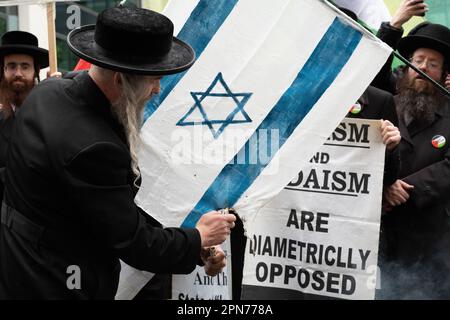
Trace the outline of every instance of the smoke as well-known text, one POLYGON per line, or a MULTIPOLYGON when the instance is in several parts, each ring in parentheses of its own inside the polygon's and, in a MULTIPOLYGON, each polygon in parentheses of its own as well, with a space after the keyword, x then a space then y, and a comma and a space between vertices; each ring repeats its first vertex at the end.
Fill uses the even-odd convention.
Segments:
POLYGON ((389 260, 385 257, 380 257, 379 263, 380 267, 381 287, 376 291, 376 300, 446 300, 450 299, 450 263, 449 236, 445 235, 442 240, 433 245, 433 251, 423 255, 419 254, 416 255, 416 261, 412 262, 399 259, 395 260, 389 260))

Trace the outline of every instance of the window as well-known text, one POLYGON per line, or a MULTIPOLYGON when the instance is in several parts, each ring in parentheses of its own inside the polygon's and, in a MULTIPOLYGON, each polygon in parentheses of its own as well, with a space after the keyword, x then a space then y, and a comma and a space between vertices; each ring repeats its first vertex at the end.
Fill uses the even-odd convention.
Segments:
POLYGON ((0 35, 3 35, 5 32, 9 31, 16 30, 18 29, 18 11, 17 6, 8 6, 4 7, 0 7, 0 35))
MULTIPOLYGON (((90 24, 95 24, 98 13, 106 9, 117 5, 121 1, 115 0, 84 0, 76 2, 64 2, 56 3, 56 29, 57 45, 58 67, 60 71, 72 71, 79 59, 78 57, 74 55, 68 47, 66 41, 68 33, 79 24, 79 26, 90 24)), ((133 5, 141 7, 141 0, 128 0, 126 5, 133 5)))

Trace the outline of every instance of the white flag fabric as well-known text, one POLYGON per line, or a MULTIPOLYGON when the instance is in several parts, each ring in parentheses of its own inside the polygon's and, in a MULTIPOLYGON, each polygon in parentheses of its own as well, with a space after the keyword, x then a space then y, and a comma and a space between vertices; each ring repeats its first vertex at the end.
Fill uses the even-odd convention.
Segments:
POLYGON ((160 95, 149 103, 142 132, 143 146, 139 159, 143 182, 135 201, 147 212, 167 226, 194 227, 201 215, 209 211, 229 207, 235 208, 247 227, 259 208, 281 191, 311 158, 346 114, 349 108, 360 96, 390 55, 391 49, 338 11, 326 1, 310 0, 177 0, 169 3, 165 12, 174 22, 176 35, 192 45, 197 55, 197 61, 187 72, 162 79, 160 95))
POLYGON ((390 21, 391 17, 389 10, 383 0, 335 0, 334 2, 338 5, 342 7, 346 8, 352 11, 357 15, 360 20, 364 21, 367 25, 376 30, 379 29, 382 22, 390 21))

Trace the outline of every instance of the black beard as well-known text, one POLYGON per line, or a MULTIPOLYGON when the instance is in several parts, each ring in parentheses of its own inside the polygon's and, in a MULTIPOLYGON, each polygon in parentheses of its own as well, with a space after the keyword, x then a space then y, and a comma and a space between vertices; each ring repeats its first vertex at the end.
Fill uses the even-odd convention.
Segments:
POLYGON ((421 86, 419 90, 414 80, 410 80, 406 74, 405 77, 400 81, 399 93, 395 98, 398 115, 403 119, 406 125, 408 125, 414 121, 420 124, 429 124, 433 122, 435 118, 435 113, 444 102, 444 96, 430 83, 421 86))
POLYGON ((413 121, 420 123, 430 123, 434 120, 436 111, 438 106, 435 96, 424 93, 420 93, 412 89, 406 89, 399 94, 395 98, 397 109, 399 116, 403 118, 404 122, 408 125, 413 121))

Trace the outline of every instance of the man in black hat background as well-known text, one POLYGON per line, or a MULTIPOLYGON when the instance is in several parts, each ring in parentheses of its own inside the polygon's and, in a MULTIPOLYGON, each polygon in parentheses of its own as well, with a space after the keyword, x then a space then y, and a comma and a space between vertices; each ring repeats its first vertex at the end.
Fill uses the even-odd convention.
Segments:
POLYGON ((49 66, 49 57, 48 50, 39 47, 37 38, 32 33, 21 31, 11 31, 4 34, 1 39, 0 54, 0 64, 2 72, 0 72, 0 100, 5 117, 11 116, 15 109, 20 107, 24 100, 35 84, 39 82, 39 71, 49 66))
MULTIPOLYGON (((374 84, 397 94, 395 98, 402 139, 399 146, 401 165, 399 179, 385 190, 386 214, 382 217, 380 258, 379 262, 381 269, 381 289, 376 297, 383 299, 450 299, 450 228, 450 219, 448 207, 450 191, 450 99, 443 94, 430 82, 408 67, 403 68, 400 73, 391 73, 390 68, 391 59, 379 74, 374 84)), ((448 74, 450 60, 450 30, 444 26, 426 22, 418 25, 405 37, 400 39, 403 32, 402 25, 414 15, 422 15, 428 10, 424 1, 404 0, 390 23, 383 23, 379 33, 380 38, 396 49, 415 66, 441 84, 445 84, 448 74)))
MULTIPOLYGON (((0 155, 0 203, 3 198, 3 183, 4 179, 3 174, 6 163, 6 152, 10 137, 12 125, 15 113, 19 110, 23 102, 35 85, 40 82, 39 71, 49 66, 49 57, 48 50, 39 47, 38 41, 37 37, 28 32, 20 31, 10 31, 2 35, 0 50, 0 155)), ((56 72, 51 75, 47 72, 47 76, 61 77, 61 72, 56 72)))
POLYGON ((3 197, 3 181, 2 177, 6 159, 6 152, 15 111, 19 109, 23 102, 31 90, 39 80, 39 70, 49 66, 48 51, 38 46, 38 39, 31 33, 20 31, 11 31, 4 34, 1 39, 0 54, 0 157, 0 201, 3 197))
POLYGON ((194 229, 162 228, 136 206, 134 200, 140 176, 137 159, 142 111, 148 99, 159 92, 159 82, 162 76, 187 70, 194 63, 195 55, 191 47, 173 36, 173 24, 168 18, 153 11, 119 6, 99 13, 96 26, 86 26, 72 31, 68 37, 69 47, 81 58, 93 64, 89 72, 83 72, 64 79, 51 79, 40 84, 30 93, 15 121, 8 151, 5 185, 5 197, 2 207, 0 238, 0 298, 13 299, 113 299, 117 289, 120 266, 119 259, 136 268, 157 273, 190 273, 198 263, 205 263, 206 274, 215 275, 221 271, 225 263, 224 253, 219 249, 215 256, 208 256, 208 247, 218 245, 224 241, 234 226, 235 216, 214 211, 203 215, 194 229))

